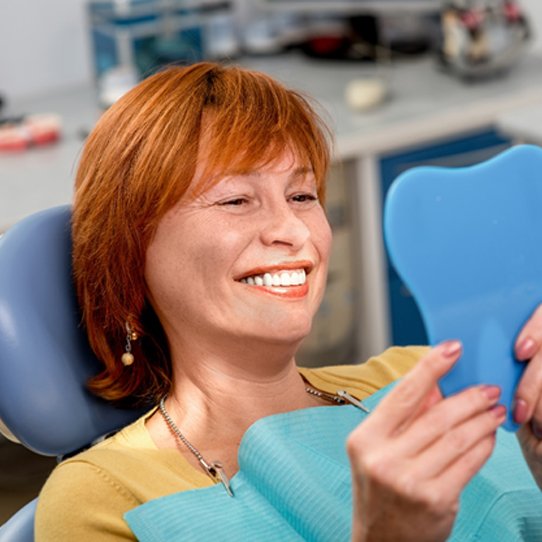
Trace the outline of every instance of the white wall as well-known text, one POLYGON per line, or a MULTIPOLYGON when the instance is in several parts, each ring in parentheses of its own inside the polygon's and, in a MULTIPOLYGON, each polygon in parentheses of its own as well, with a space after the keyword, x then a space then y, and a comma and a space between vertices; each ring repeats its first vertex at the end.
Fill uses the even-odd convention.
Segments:
POLYGON ((533 32, 533 51, 542 52, 542 4, 541 0, 521 0, 521 4, 525 10, 531 21, 533 32))
POLYGON ((85 18, 85 0, 0 0, 0 91, 9 97, 33 94, 62 87, 71 86, 91 78, 91 62, 88 47, 89 41, 85 18))

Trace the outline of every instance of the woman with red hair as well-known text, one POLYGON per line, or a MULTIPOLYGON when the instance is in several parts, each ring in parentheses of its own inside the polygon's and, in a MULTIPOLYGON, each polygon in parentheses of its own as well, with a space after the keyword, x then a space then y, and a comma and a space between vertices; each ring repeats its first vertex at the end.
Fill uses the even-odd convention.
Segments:
MULTIPOLYGON (((36 522, 36 541, 135 540, 124 515, 159 497, 219 484, 232 496, 231 478, 239 469, 237 450, 248 427, 266 416, 349 402, 363 408, 363 399, 408 373, 346 440, 353 476, 354 512, 352 530, 354 540, 444 540, 450 533, 457 513, 460 492, 493 452, 496 429, 506 417, 497 388, 479 386, 443 400, 436 382, 458 359, 462 346, 455 340, 433 348, 393 348, 361 365, 310 369, 296 367, 295 353, 309 332, 324 291, 332 234, 324 212, 325 182, 330 156, 330 134, 307 98, 259 72, 202 62, 185 68, 168 68, 143 81, 107 110, 87 140, 78 171, 73 211, 73 267, 77 294, 90 344, 104 367, 88 384, 92 392, 108 401, 154 405, 145 416, 115 435, 57 466, 40 496, 36 522)), ((523 422, 534 417, 536 390, 521 387, 517 410, 523 422)), ((532 437, 527 455, 540 482, 540 453, 534 450, 532 437)), ((522 342, 523 356, 531 358, 540 341, 522 342)), ((531 337, 539 326, 534 323, 524 332, 531 337)))

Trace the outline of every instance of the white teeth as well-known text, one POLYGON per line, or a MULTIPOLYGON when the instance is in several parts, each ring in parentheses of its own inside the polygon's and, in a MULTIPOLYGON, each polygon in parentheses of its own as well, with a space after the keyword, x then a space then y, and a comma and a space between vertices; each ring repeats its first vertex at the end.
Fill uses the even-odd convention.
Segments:
POLYGON ((280 274, 280 285, 283 286, 290 286, 291 284, 290 274, 286 272, 280 274))
POLYGON ((253 286, 264 286, 268 287, 275 286, 275 287, 280 286, 285 287, 303 285, 306 281, 306 273, 304 269, 296 271, 282 271, 273 274, 269 273, 266 273, 262 275, 255 275, 241 279, 241 282, 253 286))

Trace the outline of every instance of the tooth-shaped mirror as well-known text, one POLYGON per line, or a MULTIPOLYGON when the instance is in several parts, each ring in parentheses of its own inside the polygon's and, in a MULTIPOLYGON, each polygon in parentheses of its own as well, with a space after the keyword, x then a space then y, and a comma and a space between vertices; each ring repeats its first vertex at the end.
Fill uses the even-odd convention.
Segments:
POLYGON ((456 366, 440 382, 441 390, 448 395, 475 384, 495 384, 502 388, 502 402, 508 409, 508 418, 503 427, 512 431, 518 428, 510 414, 515 390, 525 366, 515 359, 513 349, 518 334, 532 312, 542 301, 542 149, 529 145, 521 145, 509 149, 488 161, 474 166, 460 168, 418 167, 404 173, 395 181, 387 195, 384 216, 384 229, 388 252, 393 264, 418 303, 431 345, 447 339, 461 339, 464 353, 456 366))

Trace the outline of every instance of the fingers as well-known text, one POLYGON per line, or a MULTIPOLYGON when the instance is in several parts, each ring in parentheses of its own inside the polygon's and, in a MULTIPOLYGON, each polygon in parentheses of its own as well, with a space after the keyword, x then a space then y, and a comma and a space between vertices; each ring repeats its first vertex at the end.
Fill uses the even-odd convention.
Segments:
POLYGON ((514 415, 515 421, 521 425, 534 418, 535 422, 542 427, 542 405, 540 398, 542 391, 542 350, 538 350, 534 356, 528 364, 517 388, 515 396, 514 415))
MULTIPOLYGON (((477 435, 476 434, 485 436, 484 432, 487 428, 483 425, 476 431, 475 423, 480 416, 485 417, 492 407, 496 405, 500 396, 500 389, 496 386, 476 386, 468 389, 436 404, 421 415, 413 422, 401 440, 399 452, 408 456, 420 453, 435 441, 440 439, 457 438, 460 444, 459 448, 464 448, 464 445, 470 446, 477 435), (470 425, 465 423, 470 420, 475 420, 470 425)), ((494 416, 490 414, 487 418, 490 426, 498 426, 494 416)), ((450 450, 453 454, 457 450, 450 450)), ((443 458, 449 457, 446 453, 443 458)))
POLYGON ((542 489, 542 444, 540 435, 536 435, 531 424, 527 423, 520 427, 520 428, 517 432, 517 437, 522 449, 523 454, 534 478, 540 488, 542 489))
MULTIPOLYGON (((447 432, 424 452, 406 458, 397 448, 397 440, 405 438, 405 434, 398 437, 390 436, 377 444, 369 438, 363 444, 349 437, 347 447, 352 464, 354 480, 359 495, 371 496, 379 510, 384 511, 387 522, 396 514, 415 524, 420 524, 413 516, 417 515, 421 521, 428 520, 434 525, 448 517, 452 523, 458 508, 460 493, 491 455, 495 442, 495 429, 505 418, 505 409, 501 406, 492 411, 485 411, 447 432)), ((389 540, 401 540, 405 538, 397 536, 389 540)), ((383 522, 383 530, 388 523, 383 522)), ((407 537, 411 541, 417 538, 407 537)))
POLYGON ((418 413, 420 414, 426 411, 442 400, 443 396, 441 391, 436 385, 428 394, 425 399, 420 406, 418 413))
POLYGON ((473 449, 477 447, 479 443, 494 435, 497 429, 506 418, 506 408, 502 405, 496 405, 448 431, 431 446, 419 454, 418 468, 423 468, 423 473, 414 473, 415 476, 435 478, 443 475, 445 471, 457 462, 469 457, 473 449))
POLYGON ((425 356, 421 360, 383 400, 373 414, 364 422, 374 430, 374 434, 388 435, 393 433, 410 422, 435 392, 438 380, 449 371, 460 355, 462 345, 457 341, 448 341, 434 348, 425 356))
POLYGON ((542 344, 542 305, 540 305, 534 312, 522 329, 515 343, 515 352, 517 359, 523 361, 531 359, 539 348, 540 344, 542 344))
POLYGON ((463 454, 452 464, 441 473, 437 480, 433 484, 434 489, 437 493, 442 492, 445 494, 458 497, 465 486, 478 472, 489 458, 495 446, 496 438, 494 434, 490 434, 476 443, 467 453, 463 454))
POLYGON ((439 523, 452 524, 458 506, 460 493, 468 482, 489 458, 495 443, 495 432, 506 416, 505 407, 496 405, 501 391, 495 386, 477 386, 445 399, 438 394, 437 382, 454 364, 461 352, 461 344, 454 340, 433 349, 381 402, 375 411, 351 433, 347 440, 347 449, 359 495, 372 495, 378 510, 384 509, 383 529, 388 525, 390 517, 405 517, 404 510, 409 510, 434 525, 439 523))
POLYGON ((441 511, 451 510, 457 512, 460 494, 468 483, 478 472, 489 458, 494 448, 496 439, 494 434, 490 434, 481 439, 464 454, 454 462, 437 477, 429 478, 420 477, 415 474, 407 477, 399 482, 400 487, 404 487, 403 491, 413 493, 414 499, 428 504, 432 510, 441 511))
POLYGON ((516 341, 515 348, 515 354, 518 360, 529 362, 517 388, 514 404, 514 420, 521 425, 532 420, 534 433, 542 437, 542 319, 542 304, 534 312, 522 329, 516 341))

